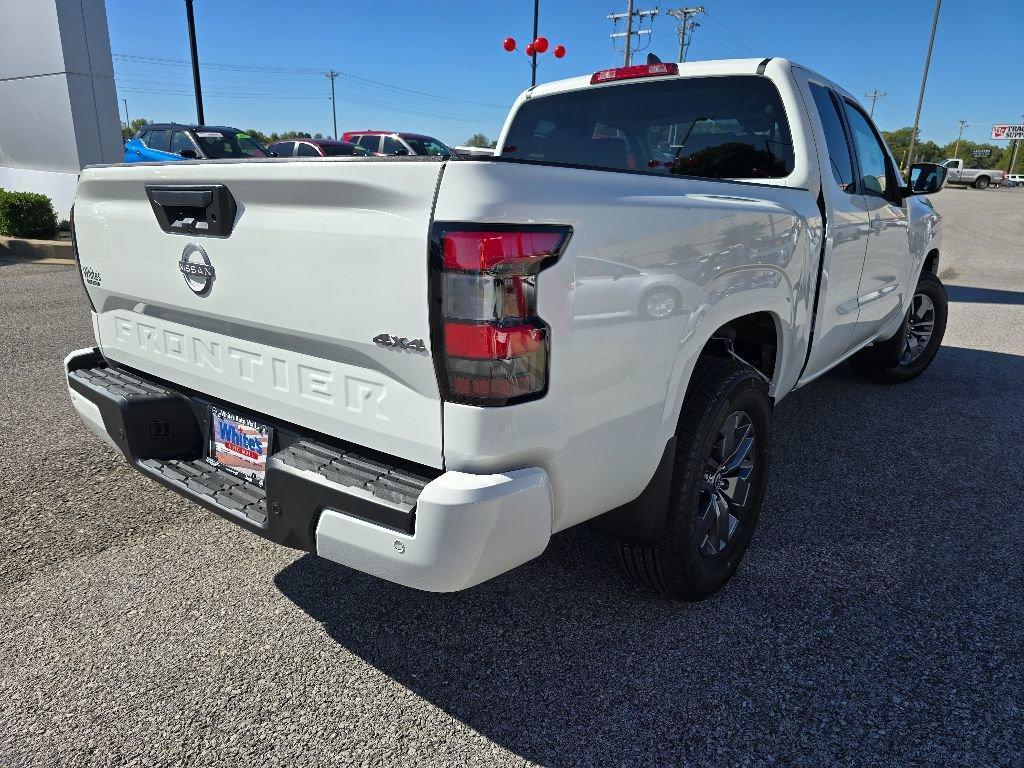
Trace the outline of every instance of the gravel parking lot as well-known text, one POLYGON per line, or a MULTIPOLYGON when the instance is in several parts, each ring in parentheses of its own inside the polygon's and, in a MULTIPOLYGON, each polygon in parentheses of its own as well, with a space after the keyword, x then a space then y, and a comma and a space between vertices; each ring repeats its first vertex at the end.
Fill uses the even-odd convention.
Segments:
POLYGON ((947 228, 941 266, 952 299, 945 345, 927 374, 902 388, 865 383, 843 368, 787 398, 777 408, 769 496, 748 558, 726 590, 701 605, 678 605, 637 591, 617 574, 603 540, 583 528, 557 535, 542 558, 475 589, 451 595, 419 593, 266 543, 138 476, 84 429, 68 404, 60 361, 69 350, 92 344, 85 302, 74 267, 0 263, 0 499, 0 721, 0 764, 7 765, 809 765, 1019 766, 1024 760, 1024 553, 1024 493, 1020 441, 1024 428, 1024 190, 946 190, 934 198, 947 228))

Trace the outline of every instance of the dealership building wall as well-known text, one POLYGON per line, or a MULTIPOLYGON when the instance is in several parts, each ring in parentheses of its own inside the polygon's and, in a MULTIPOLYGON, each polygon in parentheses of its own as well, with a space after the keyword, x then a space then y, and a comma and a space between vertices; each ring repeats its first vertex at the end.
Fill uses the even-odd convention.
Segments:
POLYGON ((85 165, 123 161, 123 148, 104 0, 0 0, 0 189, 40 192, 52 197, 59 218, 68 218, 79 173, 85 165))

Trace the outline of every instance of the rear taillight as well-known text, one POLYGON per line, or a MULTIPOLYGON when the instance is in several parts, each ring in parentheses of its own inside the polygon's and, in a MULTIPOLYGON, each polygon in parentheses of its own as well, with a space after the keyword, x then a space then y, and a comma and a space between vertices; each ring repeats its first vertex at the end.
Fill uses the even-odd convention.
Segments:
POLYGON ((569 227, 544 225, 435 225, 432 241, 432 270, 434 350, 442 396, 448 401, 483 406, 501 406, 543 396, 548 384, 549 328, 536 313, 536 291, 540 272, 555 262, 564 248, 571 231, 569 227))
POLYGON ((609 69, 596 72, 591 76, 590 84, 596 84, 620 80, 673 75, 678 75, 678 65, 674 63, 656 63, 658 64, 636 65, 609 69))

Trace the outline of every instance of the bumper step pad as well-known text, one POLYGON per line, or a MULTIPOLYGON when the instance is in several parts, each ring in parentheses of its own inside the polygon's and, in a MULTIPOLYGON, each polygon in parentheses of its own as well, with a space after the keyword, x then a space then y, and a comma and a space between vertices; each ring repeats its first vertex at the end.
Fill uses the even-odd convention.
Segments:
POLYGON ((353 452, 346 452, 304 438, 272 456, 291 468, 317 473, 327 481, 338 486, 363 489, 378 498, 408 513, 414 508, 418 497, 431 478, 413 474, 365 457, 353 452))
POLYGON ((233 511, 243 514, 256 524, 262 526, 267 524, 266 494, 263 489, 203 460, 183 461, 174 460, 166 461, 150 459, 141 461, 141 467, 154 475, 158 474, 164 479, 210 499, 214 503, 233 511))

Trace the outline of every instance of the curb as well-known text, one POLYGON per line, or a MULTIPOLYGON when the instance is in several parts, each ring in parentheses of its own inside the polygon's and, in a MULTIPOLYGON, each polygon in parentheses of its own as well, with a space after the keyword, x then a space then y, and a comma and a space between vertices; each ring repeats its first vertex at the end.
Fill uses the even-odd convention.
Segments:
POLYGON ((40 261, 44 263, 73 263, 73 252, 71 240, 38 240, 0 236, 0 258, 12 258, 29 261, 40 261))

